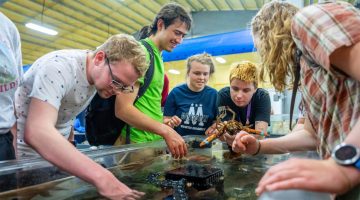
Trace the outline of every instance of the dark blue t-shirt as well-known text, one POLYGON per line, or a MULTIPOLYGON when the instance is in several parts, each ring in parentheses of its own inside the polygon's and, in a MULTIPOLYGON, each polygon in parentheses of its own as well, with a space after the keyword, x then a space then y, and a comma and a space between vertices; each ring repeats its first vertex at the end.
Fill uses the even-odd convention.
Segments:
MULTIPOLYGON (((265 90, 259 87, 254 94, 251 100, 251 106, 249 120, 249 125, 253 125, 250 127, 254 128, 255 124, 255 121, 262 121, 266 122, 270 125, 271 102, 270 101, 269 93, 265 90)), ((227 106, 235 112, 235 120, 240 122, 244 125, 246 124, 246 120, 247 110, 248 106, 243 107, 239 107, 231 100, 230 91, 230 87, 226 87, 221 89, 218 93, 218 100, 217 104, 219 109, 220 114, 220 110, 227 106)), ((231 120, 233 114, 227 110, 226 115, 222 121, 226 121, 231 120)))
POLYGON ((177 127, 174 128, 179 134, 183 136, 188 135, 204 135, 207 128, 213 124, 216 118, 217 112, 217 91, 213 88, 206 86, 202 91, 198 92, 191 91, 186 84, 182 84, 182 85, 175 87, 170 93, 167 98, 164 109, 164 116, 170 117, 175 115, 179 117, 183 122, 177 127))

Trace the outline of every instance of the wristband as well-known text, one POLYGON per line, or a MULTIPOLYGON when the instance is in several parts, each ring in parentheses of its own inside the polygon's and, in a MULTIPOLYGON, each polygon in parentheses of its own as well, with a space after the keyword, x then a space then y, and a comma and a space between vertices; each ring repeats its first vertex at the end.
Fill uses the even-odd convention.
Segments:
POLYGON ((258 140, 258 146, 257 150, 253 155, 253 156, 257 155, 260 151, 261 147, 261 143, 258 139, 257 142, 258 140))

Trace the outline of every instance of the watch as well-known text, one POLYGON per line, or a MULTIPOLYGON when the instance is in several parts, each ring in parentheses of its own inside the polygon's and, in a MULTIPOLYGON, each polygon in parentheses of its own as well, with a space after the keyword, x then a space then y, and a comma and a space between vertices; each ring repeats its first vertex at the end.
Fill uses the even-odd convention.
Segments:
POLYGON ((360 149, 354 146, 349 144, 341 143, 335 147, 332 153, 332 157, 338 164, 343 165, 352 165, 356 167, 356 168, 360 170, 360 149))

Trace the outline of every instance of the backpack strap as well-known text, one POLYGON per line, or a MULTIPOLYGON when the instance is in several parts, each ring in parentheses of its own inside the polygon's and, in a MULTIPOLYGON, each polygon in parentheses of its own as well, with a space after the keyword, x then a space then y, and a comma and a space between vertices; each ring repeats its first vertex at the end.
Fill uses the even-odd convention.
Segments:
POLYGON ((150 65, 145 75, 144 79, 144 83, 139 89, 138 94, 136 100, 140 98, 146 91, 149 86, 154 74, 154 53, 152 48, 145 40, 141 40, 141 42, 146 48, 150 56, 150 65))
MULTIPOLYGON (((150 56, 150 64, 148 69, 145 75, 144 80, 144 84, 140 87, 134 103, 135 104, 138 99, 141 98, 146 91, 150 84, 152 80, 154 73, 154 53, 152 47, 144 40, 139 41, 144 45, 148 52, 150 56)), ((127 123, 126 128, 126 141, 125 139, 126 144, 130 144, 130 127, 127 123)))
POLYGON ((300 59, 302 55, 302 54, 301 50, 297 49, 296 48, 295 57, 295 70, 293 86, 292 96, 291 100, 290 109, 290 122, 289 127, 291 131, 292 129, 292 123, 294 107, 295 102, 296 98, 297 90, 299 85, 300 73, 300 59))
POLYGON ((290 122, 289 127, 290 125, 290 130, 292 130, 292 122, 294 106, 296 98, 297 90, 299 85, 300 73, 300 59, 303 58, 307 64, 309 66, 315 68, 320 67, 320 65, 315 62, 306 55, 304 55, 300 49, 296 49, 295 56, 295 74, 293 86, 293 90, 292 95, 290 109, 290 122))

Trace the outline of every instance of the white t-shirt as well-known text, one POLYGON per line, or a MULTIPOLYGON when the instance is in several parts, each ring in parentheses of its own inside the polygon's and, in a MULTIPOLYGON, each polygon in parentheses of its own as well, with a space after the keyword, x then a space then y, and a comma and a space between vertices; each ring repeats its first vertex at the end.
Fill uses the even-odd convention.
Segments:
POLYGON ((15 92, 18 86, 21 82, 21 78, 23 73, 22 66, 21 46, 20 41, 20 37, 18 32, 14 24, 4 15, 0 12, 0 134, 6 134, 14 124, 16 120, 15 116, 14 105, 14 98, 15 92))
POLYGON ((55 126, 60 133, 67 138, 70 134, 71 128, 77 115, 86 108, 97 91, 94 86, 89 84, 86 75, 86 63, 87 51, 83 50, 61 50, 47 54, 36 61, 24 75, 24 83, 16 92, 16 110, 18 118, 17 123, 18 148, 19 156, 27 156, 26 153, 32 152, 24 142, 24 127, 28 112, 28 108, 31 98, 36 98, 48 103, 58 110, 58 118, 55 126))

